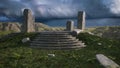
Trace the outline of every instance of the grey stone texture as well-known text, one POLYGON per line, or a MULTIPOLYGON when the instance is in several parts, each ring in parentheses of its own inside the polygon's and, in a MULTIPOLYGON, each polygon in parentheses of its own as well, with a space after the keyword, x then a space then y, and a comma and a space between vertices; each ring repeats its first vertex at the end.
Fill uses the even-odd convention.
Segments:
POLYGON ((22 26, 22 32, 24 33, 35 32, 34 24, 35 20, 32 14, 32 11, 29 9, 24 9, 23 13, 24 17, 24 22, 22 26))
MULTIPOLYGON (((64 50, 67 49, 65 50, 70 49, 76 49, 84 47, 85 47, 87 46, 83 44, 85 43, 83 43, 77 39, 75 39, 77 38, 72 36, 70 31, 44 31, 42 32, 38 32, 38 34, 32 41, 31 39, 30 46, 30 47, 44 49, 49 49, 58 50, 56 49, 60 50, 58 49, 63 50, 64 50)), ((51 56, 52 56, 52 54, 48 55, 51 56)))
POLYGON ((79 29, 74 29, 74 31, 72 31, 72 36, 76 36, 81 32, 83 31, 79 29))
POLYGON ((67 20, 66 26, 66 30, 69 31, 73 31, 74 29, 74 22, 69 20, 68 22, 67 20))
POLYGON ((25 43, 31 40, 30 39, 28 36, 27 38, 23 38, 22 41, 22 43, 25 43))
POLYGON ((85 12, 83 11, 79 11, 78 13, 78 17, 77 28, 83 30, 85 29, 85 12))
POLYGON ((120 68, 120 66, 110 59, 102 54, 97 54, 96 57, 97 59, 100 63, 102 65, 106 68, 120 68))

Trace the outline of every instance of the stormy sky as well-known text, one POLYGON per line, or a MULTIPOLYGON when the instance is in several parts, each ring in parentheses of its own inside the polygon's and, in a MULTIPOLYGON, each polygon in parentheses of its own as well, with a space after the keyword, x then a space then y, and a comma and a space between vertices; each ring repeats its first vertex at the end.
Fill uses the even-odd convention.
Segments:
POLYGON ((98 18, 114 18, 118 17, 119 19, 120 15, 120 0, 0 0, 0 20, 7 20, 15 18, 22 16, 22 13, 23 9, 28 8, 32 10, 34 15, 35 15, 35 17, 43 18, 47 19, 52 18, 73 18, 77 16, 77 12, 80 11, 85 11, 87 15, 88 18, 93 18, 91 19, 98 18))

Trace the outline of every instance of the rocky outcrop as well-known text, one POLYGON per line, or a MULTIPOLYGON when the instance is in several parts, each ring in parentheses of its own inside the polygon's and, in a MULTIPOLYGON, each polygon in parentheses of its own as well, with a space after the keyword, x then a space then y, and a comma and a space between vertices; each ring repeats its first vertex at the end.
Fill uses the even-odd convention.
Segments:
MULTIPOLYGON (((20 32, 22 30, 21 25, 20 23, 15 23, 3 22, 5 23, 0 23, 0 31, 7 31, 20 32)), ((41 23, 34 23, 35 29, 35 31, 41 31, 46 29, 46 30, 50 28, 50 27, 41 23)))
POLYGON ((20 32, 21 30, 20 31, 21 27, 21 24, 17 23, 0 23, 0 31, 9 31, 20 32))
MULTIPOLYGON (((22 29, 22 27, 20 23, 14 22, 16 23, 5 22, 4 23, 0 23, 0 31, 7 31, 20 32, 22 29)), ((51 27, 47 25, 37 22, 33 24, 35 25, 34 26, 35 32, 46 31, 60 31, 65 29, 62 27, 51 27)))

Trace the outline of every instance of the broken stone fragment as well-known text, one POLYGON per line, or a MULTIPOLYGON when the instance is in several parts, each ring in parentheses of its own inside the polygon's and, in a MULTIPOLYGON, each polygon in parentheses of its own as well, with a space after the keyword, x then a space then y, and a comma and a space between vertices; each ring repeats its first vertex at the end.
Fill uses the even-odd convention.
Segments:
POLYGON ((22 38, 22 43, 26 43, 26 42, 30 41, 30 38, 28 37, 23 39, 22 38))
POLYGON ((55 57, 55 54, 48 54, 49 57, 55 57))

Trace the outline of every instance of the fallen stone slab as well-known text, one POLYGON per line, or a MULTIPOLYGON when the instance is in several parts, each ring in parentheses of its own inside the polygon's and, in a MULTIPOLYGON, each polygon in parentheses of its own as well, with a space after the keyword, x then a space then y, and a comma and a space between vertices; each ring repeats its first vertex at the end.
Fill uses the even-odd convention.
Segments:
POLYGON ((102 54, 97 54, 96 57, 97 59, 100 63, 102 65, 106 68, 120 68, 120 66, 113 61, 102 54))

